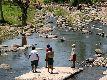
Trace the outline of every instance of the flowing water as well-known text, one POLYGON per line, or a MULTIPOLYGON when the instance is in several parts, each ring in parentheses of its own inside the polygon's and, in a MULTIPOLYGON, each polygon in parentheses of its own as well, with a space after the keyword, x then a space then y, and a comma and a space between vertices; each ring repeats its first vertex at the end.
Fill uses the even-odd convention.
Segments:
MULTIPOLYGON (((100 47, 102 47, 103 45, 107 45, 107 38, 103 38, 93 34, 91 35, 81 34, 83 33, 77 32, 70 32, 60 31, 56 31, 55 33, 61 36, 64 36, 66 40, 65 42, 61 42, 60 40, 56 39, 48 39, 40 37, 39 37, 37 33, 35 33, 31 36, 27 37, 28 44, 32 45, 33 44, 37 44, 36 47, 39 48, 43 48, 43 50, 38 50, 38 51, 40 58, 39 64, 38 68, 45 67, 45 49, 47 44, 50 44, 52 47, 55 53, 54 64, 54 66, 68 67, 71 66, 71 62, 69 62, 69 58, 73 42, 74 43, 76 44, 77 56, 77 61, 80 63, 86 59, 87 58, 91 57, 95 54, 94 50, 96 47, 95 45, 99 43, 100 41, 101 45, 100 47)), ((18 76, 28 72, 31 70, 30 61, 28 59, 28 54, 31 50, 31 48, 29 48, 25 53, 13 52, 9 53, 11 52, 6 53, 9 55, 0 55, 0 64, 5 63, 10 64, 12 68, 11 70, 6 70, 0 69, 0 80, 14 80, 16 76, 18 76)), ((107 69, 103 67, 84 67, 84 71, 73 77, 69 80, 97 80, 101 77, 103 76, 102 73, 102 72, 107 69)), ((21 44, 21 37, 20 35, 16 37, 16 38, 4 41, 2 44, 5 44, 9 46, 15 43, 16 44, 21 44)), ((91 25, 95 24, 97 28, 99 26, 103 26, 102 24, 96 25, 95 23, 90 23, 90 25, 91 25)), ((107 30, 106 27, 103 27, 105 31, 107 30)), ((81 67, 77 64, 76 65, 77 67, 81 67)))

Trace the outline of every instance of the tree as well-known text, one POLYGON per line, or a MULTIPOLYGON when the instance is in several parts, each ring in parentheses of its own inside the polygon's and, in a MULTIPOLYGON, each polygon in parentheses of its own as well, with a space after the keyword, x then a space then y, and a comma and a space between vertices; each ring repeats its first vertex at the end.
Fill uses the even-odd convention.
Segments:
POLYGON ((4 22, 5 21, 4 18, 3 14, 2 5, 3 0, 0 0, 0 12, 1 16, 0 14, 1 18, 1 22, 4 22))
POLYGON ((26 20, 27 22, 27 10, 29 6, 30 2, 29 0, 13 0, 13 3, 16 3, 21 9, 22 14, 21 18, 22 22, 22 25, 25 26, 27 25, 26 20))

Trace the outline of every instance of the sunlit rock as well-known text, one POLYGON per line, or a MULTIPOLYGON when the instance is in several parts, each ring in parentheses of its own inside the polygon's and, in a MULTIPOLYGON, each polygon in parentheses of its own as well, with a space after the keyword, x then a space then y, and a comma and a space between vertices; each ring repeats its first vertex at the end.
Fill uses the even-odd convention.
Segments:
POLYGON ((0 65, 0 68, 7 70, 11 69, 10 65, 8 64, 4 64, 4 63, 0 65))

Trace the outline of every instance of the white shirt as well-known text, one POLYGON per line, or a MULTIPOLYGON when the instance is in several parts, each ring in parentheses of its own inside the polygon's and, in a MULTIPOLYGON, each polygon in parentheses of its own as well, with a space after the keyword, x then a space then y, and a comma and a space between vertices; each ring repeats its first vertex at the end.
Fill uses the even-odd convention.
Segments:
POLYGON ((72 48, 71 55, 76 53, 76 52, 75 48, 72 48))
POLYGON ((29 59, 31 61, 38 60, 38 56, 37 58, 38 52, 36 50, 32 50, 29 55, 31 55, 29 59))

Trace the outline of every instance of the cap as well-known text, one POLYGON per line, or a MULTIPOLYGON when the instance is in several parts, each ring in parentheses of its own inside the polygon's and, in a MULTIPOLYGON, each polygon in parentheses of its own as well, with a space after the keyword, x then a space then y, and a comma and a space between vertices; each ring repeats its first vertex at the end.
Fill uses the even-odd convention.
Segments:
POLYGON ((72 47, 75 47, 75 44, 72 44, 72 47))

